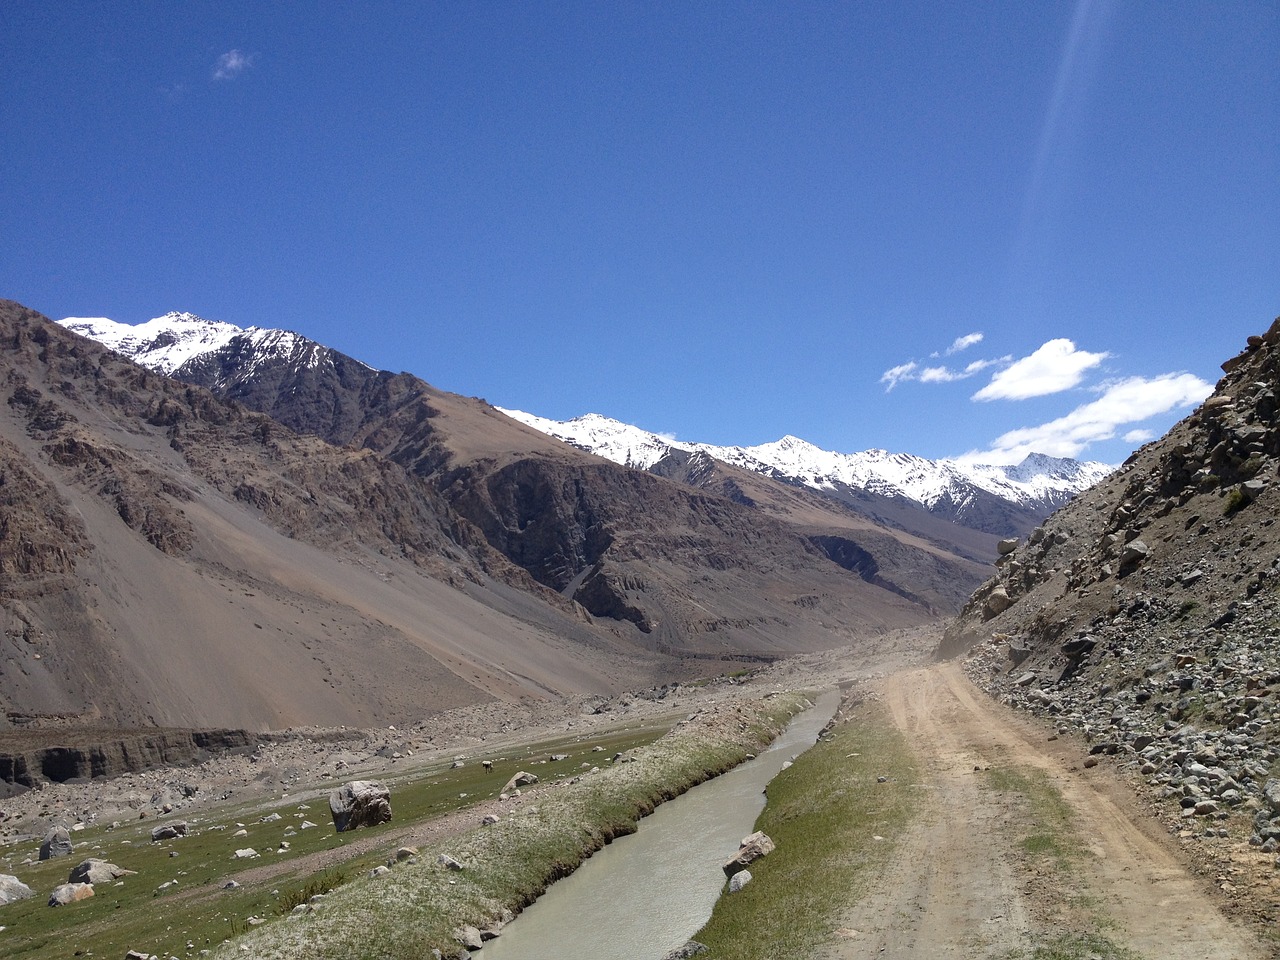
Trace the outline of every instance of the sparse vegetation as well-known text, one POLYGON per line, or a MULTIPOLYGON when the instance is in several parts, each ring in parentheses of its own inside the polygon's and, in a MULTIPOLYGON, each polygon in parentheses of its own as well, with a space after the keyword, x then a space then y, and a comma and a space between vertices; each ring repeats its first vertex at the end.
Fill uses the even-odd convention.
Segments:
POLYGON ((1245 493, 1238 487, 1234 487, 1224 495, 1224 500, 1222 512, 1225 517, 1230 517, 1245 507, 1249 501, 1245 493))
POLYGON ((1055 937, 1049 942, 1038 945, 1029 951, 1017 951, 1007 955, 1007 960, 1141 960, 1140 956, 1132 951, 1118 946, 1106 937, 1095 933, 1083 934, 1065 934, 1055 937))
POLYGON ((986 784, 989 789, 1018 795, 1027 806, 1026 822, 1035 825, 1035 829, 1021 838, 1018 844, 1035 866, 1035 875, 1043 880, 1046 873, 1068 892, 1065 902, 1075 925, 1088 928, 1058 933, 1028 950, 1014 951, 1006 955, 1008 960, 1141 960, 1136 953, 1117 945, 1101 932, 1111 923, 1102 913, 1100 903, 1088 893, 1081 891, 1077 868, 1081 860, 1090 855, 1074 828, 1074 812, 1042 771, 1019 768, 994 767, 986 771, 986 784))
POLYGON ((1058 870, 1068 870, 1075 859, 1083 855, 1083 848, 1076 842, 1072 827, 1073 812, 1042 772, 1004 767, 994 767, 986 771, 986 782, 989 789, 1019 794, 1029 806, 1029 822, 1036 824, 1038 829, 1020 839, 1020 846, 1031 856, 1050 860, 1058 870))

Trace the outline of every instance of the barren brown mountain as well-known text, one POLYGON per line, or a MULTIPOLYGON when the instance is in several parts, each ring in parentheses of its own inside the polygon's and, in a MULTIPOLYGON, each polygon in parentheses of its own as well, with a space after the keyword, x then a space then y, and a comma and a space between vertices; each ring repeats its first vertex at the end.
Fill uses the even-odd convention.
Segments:
POLYGON ((8 724, 88 723, 275 728, 293 724, 391 724, 470 702, 632 689, 722 669, 730 662, 827 647, 932 618, 978 577, 979 562, 788 490, 752 488, 751 502, 620 467, 528 430, 478 401, 444 393, 406 375, 379 374, 350 361, 355 393, 309 394, 309 416, 276 403, 269 412, 319 436, 308 435, 207 390, 158 376, 10 301, 0 302, 0 369, 7 397, 0 414, 0 562, 4 631, 0 692, 8 724), (328 411, 328 427, 315 427, 316 410, 328 411))

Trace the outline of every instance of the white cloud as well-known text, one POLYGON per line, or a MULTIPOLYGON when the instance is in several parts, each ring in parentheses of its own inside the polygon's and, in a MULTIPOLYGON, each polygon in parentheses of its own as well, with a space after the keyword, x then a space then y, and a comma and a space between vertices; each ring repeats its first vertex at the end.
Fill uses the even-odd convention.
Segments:
POLYGON ((917 379, 915 372, 918 366, 914 360, 906 363, 893 367, 883 373, 879 382, 887 384, 886 392, 890 391, 900 382, 917 379))
POLYGON ((985 338, 982 332, 975 332, 956 338, 951 345, 945 352, 948 355, 953 355, 981 342, 985 338))
POLYGON ((214 80, 226 80, 234 78, 251 66, 256 56, 255 54, 245 54, 236 48, 221 55, 217 60, 213 74, 214 80))
POLYGON ((927 383, 938 383, 953 382, 966 379, 992 366, 1012 361, 1011 355, 1006 357, 973 361, 961 369, 952 369, 945 366, 929 367, 921 369, 918 375, 911 378, 927 383))
POLYGON ((1024 399, 1057 393, 1074 387, 1080 383, 1085 373, 1108 357, 1107 353, 1090 353, 1078 349, 1070 339, 1060 338, 1048 341, 1030 355, 1019 360, 995 374, 987 385, 972 396, 973 401, 987 401, 997 399, 1024 399))
MULTIPOLYGON (((1091 444, 1112 439, 1120 427, 1199 403, 1212 392, 1212 385, 1192 374, 1176 373, 1151 378, 1133 377, 1110 384, 1098 399, 1078 407, 1064 416, 1044 424, 1010 431, 997 438, 988 451, 972 451, 959 458, 970 462, 998 464, 1017 463, 1033 452, 1059 457, 1077 457, 1091 444)), ((1146 432, 1135 430, 1126 435, 1125 439, 1146 432)))
POLYGON ((1135 429, 1124 434, 1122 438, 1125 442, 1137 446, 1154 439, 1156 435, 1153 431, 1145 429, 1135 429))

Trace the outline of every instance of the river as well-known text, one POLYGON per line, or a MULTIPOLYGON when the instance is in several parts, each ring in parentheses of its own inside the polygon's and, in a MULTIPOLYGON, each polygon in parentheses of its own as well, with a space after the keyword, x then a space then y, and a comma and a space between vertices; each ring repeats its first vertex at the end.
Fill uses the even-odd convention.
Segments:
POLYGON ((820 696, 818 704, 795 717, 781 736, 756 758, 663 804, 639 823, 637 833, 618 839, 595 854, 570 876, 559 881, 482 949, 484 960, 655 960, 681 946, 705 924, 726 882, 721 865, 737 852, 741 839, 751 833, 765 802, 764 788, 787 760, 811 746, 838 706, 839 692, 833 690, 820 696))

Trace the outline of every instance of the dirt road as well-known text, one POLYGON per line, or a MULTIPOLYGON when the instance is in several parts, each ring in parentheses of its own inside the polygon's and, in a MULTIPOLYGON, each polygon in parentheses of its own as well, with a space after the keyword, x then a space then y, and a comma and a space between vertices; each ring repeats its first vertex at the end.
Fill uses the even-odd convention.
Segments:
POLYGON ((1044 727, 1014 714, 974 689, 955 662, 895 674, 882 682, 885 701, 897 726, 908 736, 922 758, 921 814, 898 843, 888 868, 845 918, 836 946, 824 955, 829 960, 966 957, 1032 957, 1034 948, 1052 945, 1060 951, 1045 956, 1146 958, 1152 960, 1260 960, 1274 953, 1218 910, 1212 889, 1189 873, 1157 823, 1144 821, 1121 785, 1103 771, 1084 769, 1078 747, 1049 739, 1044 727))

